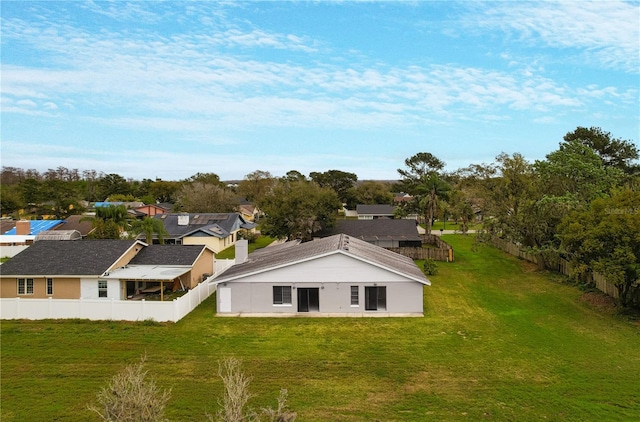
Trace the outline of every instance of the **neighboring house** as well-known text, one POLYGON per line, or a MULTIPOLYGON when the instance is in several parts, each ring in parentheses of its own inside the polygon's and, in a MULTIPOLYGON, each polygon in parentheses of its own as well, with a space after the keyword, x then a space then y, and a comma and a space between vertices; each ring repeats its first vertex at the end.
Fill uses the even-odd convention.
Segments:
POLYGON ((378 246, 386 248, 409 247, 422 247, 422 241, 417 229, 416 220, 396 219, 352 220, 341 219, 336 221, 336 227, 315 234, 316 237, 325 237, 341 233, 348 235, 378 246))
POLYGON ((242 217, 248 222, 254 222, 258 220, 260 212, 258 208, 255 204, 242 204, 238 206, 238 210, 242 217))
POLYGON ((423 287, 431 283, 411 259, 344 234, 340 234, 306 243, 289 242, 261 249, 248 256, 246 240, 239 242, 236 246, 236 264, 211 281, 217 284, 217 313, 222 316, 304 316, 423 316, 423 287))
POLYGON ((4 246, 27 245, 31 244, 35 241, 37 234, 43 231, 54 229, 63 223, 63 220, 20 220, 15 222, 15 227, 2 234, 0 237, 0 245, 4 246))
POLYGON ((356 208, 357 215, 359 220, 369 220, 376 219, 385 218, 394 219, 394 214, 395 209, 393 206, 385 204, 377 204, 371 205, 359 204, 356 208))
POLYGON ((167 204, 148 204, 150 205, 145 205, 138 207, 134 209, 139 215, 145 216, 152 217, 159 214, 165 214, 170 213, 171 209, 167 204))
POLYGON ((239 213, 171 213, 153 216, 162 221, 168 234, 164 236, 165 244, 201 245, 205 245, 217 253, 235 244, 238 239, 238 232, 244 229, 252 231, 257 225, 244 219, 239 213))
POLYGON ((86 238, 89 234, 94 228, 92 222, 88 219, 86 215, 71 215, 64 220, 61 225, 57 226, 52 230, 75 230, 79 232, 82 238, 86 238))
POLYGON ((394 194, 394 198, 393 200, 395 204, 397 204, 405 202, 410 202, 414 200, 413 196, 403 192, 398 193, 394 194))
POLYGON ((0 276, 0 298, 11 298, 95 299, 102 298, 121 300, 145 291, 161 293, 166 289, 191 288, 213 273, 213 252, 204 246, 148 246, 141 241, 125 240, 43 241, 36 242, 28 248, 2 264, 0 276), (128 272, 132 268, 137 271, 128 272))
POLYGON ((40 232, 36 236, 35 241, 48 240, 81 240, 82 237, 79 231, 75 230, 49 230, 40 232))

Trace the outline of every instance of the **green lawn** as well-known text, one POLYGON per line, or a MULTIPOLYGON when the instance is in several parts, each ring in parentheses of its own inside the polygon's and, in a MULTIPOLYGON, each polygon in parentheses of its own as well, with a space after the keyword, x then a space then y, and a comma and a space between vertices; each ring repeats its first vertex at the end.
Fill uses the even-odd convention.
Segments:
MULTIPOLYGON (((256 249, 263 248, 271 243, 276 239, 266 236, 260 236, 253 242, 249 243, 248 248, 249 253, 253 252, 256 249)), ((235 244, 215 255, 217 259, 231 259, 235 258, 235 244)))
POLYGON ((216 318, 214 297, 176 324, 67 321, 1 321, 1 421, 97 420, 86 408, 109 378, 125 365, 146 354, 149 372, 160 386, 173 388, 166 415, 173 421, 205 421, 205 413, 214 413, 223 387, 216 374, 218 358, 234 355, 243 361, 246 372, 252 376, 253 406, 274 406, 280 387, 289 389, 290 408, 298 412, 298 421, 474 421, 479 420, 542 421, 627 421, 640 419, 638 380, 640 372, 640 327, 620 317, 591 308, 577 288, 562 284, 558 276, 535 272, 533 267, 494 249, 481 248, 474 252, 471 238, 458 235, 444 237, 457 250, 455 263, 439 263, 439 275, 431 277, 432 286, 424 288, 425 318, 306 319, 302 318, 216 318))

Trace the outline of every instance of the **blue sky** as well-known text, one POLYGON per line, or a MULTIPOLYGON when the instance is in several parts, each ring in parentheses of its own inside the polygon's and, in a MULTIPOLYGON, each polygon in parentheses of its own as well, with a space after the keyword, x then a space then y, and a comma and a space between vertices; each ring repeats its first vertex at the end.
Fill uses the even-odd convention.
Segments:
POLYGON ((396 179, 405 159, 419 152, 429 152, 446 162, 450 171, 475 163, 492 162, 498 154, 519 152, 532 162, 557 149, 564 135, 579 126, 598 126, 617 137, 638 143, 640 132, 640 2, 605 1, 518 2, 424 1, 400 2, 351 1, 242 2, 2 1, 1 165, 43 171, 60 166, 120 174, 126 178, 180 180, 200 172, 216 172, 223 180, 240 179, 259 168, 279 177, 291 169, 305 173, 335 169, 356 173, 360 179, 396 179))

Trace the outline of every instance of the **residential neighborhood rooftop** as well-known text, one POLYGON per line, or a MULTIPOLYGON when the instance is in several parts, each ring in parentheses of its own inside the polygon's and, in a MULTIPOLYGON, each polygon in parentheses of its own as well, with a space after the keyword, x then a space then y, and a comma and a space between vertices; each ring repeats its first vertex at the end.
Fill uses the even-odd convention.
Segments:
POLYGON ((247 261, 235 265, 223 273, 215 282, 220 282, 241 277, 249 274, 258 273, 286 266, 298 262, 313 259, 332 254, 343 254, 389 269, 421 283, 429 285, 429 281, 411 259, 358 239, 344 234, 339 234, 303 243, 291 245, 287 242, 280 245, 265 248, 259 253, 249 254, 247 261))

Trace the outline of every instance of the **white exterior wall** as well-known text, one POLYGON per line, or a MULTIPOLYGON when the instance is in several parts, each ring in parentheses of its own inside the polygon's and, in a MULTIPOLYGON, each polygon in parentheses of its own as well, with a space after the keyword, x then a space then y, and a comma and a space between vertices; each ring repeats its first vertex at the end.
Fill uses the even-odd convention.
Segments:
POLYGON ((107 280, 107 298, 100 298, 98 291, 98 279, 94 278, 83 278, 80 283, 81 287, 80 297, 84 299, 111 299, 120 300, 125 298, 121 297, 121 293, 120 280, 107 280))
MULTIPOLYGON (((231 289, 231 315, 244 314, 297 314, 297 288, 319 288, 319 314, 348 315, 357 316, 381 314, 385 316, 391 314, 423 314, 423 284, 417 282, 383 268, 342 255, 338 254, 267 272, 244 278, 240 281, 231 281, 222 286, 231 289), (365 286, 386 286, 387 300, 387 309, 379 311, 365 311, 365 286), (292 305, 273 305, 273 286, 292 286, 292 305), (351 306, 350 286, 359 286, 359 306, 351 306)), ((312 316, 314 312, 305 312, 298 314, 312 316)), ((218 298, 218 313, 223 314, 220 310, 220 298, 218 298)))

